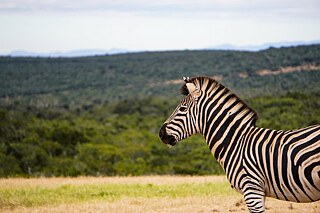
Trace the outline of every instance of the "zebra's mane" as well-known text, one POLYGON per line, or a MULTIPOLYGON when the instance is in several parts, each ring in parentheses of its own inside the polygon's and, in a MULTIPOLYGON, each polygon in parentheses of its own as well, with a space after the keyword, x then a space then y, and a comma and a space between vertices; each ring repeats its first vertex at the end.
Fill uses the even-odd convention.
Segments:
MULTIPOLYGON (((195 77, 188 80, 188 83, 194 83, 198 88, 202 88, 202 85, 208 85, 205 87, 209 88, 213 88, 212 89, 219 87, 219 88, 227 90, 233 97, 238 99, 250 112, 254 114, 254 120, 255 122, 258 118, 257 113, 251 108, 241 99, 228 88, 218 82, 214 79, 210 77, 195 77)), ((180 89, 181 94, 186 95, 190 94, 189 93, 186 83, 180 89)))

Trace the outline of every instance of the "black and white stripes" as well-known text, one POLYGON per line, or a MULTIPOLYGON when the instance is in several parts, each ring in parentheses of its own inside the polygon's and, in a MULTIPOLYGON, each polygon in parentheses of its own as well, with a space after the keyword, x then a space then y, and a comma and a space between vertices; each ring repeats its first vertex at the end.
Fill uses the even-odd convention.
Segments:
POLYGON ((211 152, 223 168, 232 187, 244 195, 245 200, 250 212, 265 212, 264 197, 267 196, 289 201, 302 202, 312 202, 320 199, 320 125, 312 126, 297 130, 283 131, 265 129, 254 126, 257 118, 256 113, 228 89, 209 77, 198 77, 193 79, 186 78, 181 91, 186 96, 177 107, 173 113, 165 122, 159 134, 163 142, 170 145, 174 145, 179 141, 200 132, 204 137, 211 152))

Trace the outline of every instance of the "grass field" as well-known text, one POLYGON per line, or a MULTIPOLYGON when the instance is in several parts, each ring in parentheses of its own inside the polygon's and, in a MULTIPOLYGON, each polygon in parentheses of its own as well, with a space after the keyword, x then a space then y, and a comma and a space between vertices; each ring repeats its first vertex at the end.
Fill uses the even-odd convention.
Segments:
MULTIPOLYGON (((100 212, 185 212, 247 212, 242 196, 231 189, 224 176, 210 176, 192 177, 170 176, 151 176, 147 177, 89 177, 67 178, 48 178, 26 179, 17 178, 5 179, 0 179, 0 212, 100 212)), ((273 199, 267 199, 266 204, 267 212, 320 212, 320 202, 306 204, 302 204, 280 201, 273 199)))

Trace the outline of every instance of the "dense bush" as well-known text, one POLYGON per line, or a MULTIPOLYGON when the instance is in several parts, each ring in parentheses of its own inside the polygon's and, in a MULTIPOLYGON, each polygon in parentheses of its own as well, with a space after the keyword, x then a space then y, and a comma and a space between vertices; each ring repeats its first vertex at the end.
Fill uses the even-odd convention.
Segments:
MULTIPOLYGON (((224 173, 212 156, 202 136, 194 136, 177 144, 177 146, 170 149, 163 144, 158 137, 158 131, 163 122, 175 107, 177 100, 171 101, 159 99, 133 99, 110 104, 96 105, 89 108, 73 110, 62 108, 39 108, 20 106, 19 105, 2 107, 0 111, 0 171, 0 177, 17 176, 67 176, 90 175, 137 175, 160 174, 183 174, 194 175, 219 174, 224 173)), ((259 113, 258 125, 266 128, 283 129, 292 129, 313 124, 320 123, 320 93, 308 94, 292 93, 279 98, 265 97, 247 99, 248 104, 259 113)))

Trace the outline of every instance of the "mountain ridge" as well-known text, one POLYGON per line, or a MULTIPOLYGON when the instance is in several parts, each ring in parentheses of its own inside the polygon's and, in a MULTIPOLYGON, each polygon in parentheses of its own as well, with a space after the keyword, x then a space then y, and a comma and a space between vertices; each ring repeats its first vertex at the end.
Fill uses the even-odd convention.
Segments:
MULTIPOLYGON (((123 48, 101 49, 92 49, 77 49, 69 51, 56 51, 44 53, 45 52, 37 52, 21 50, 14 50, 7 54, 2 54, 2 56, 21 57, 79 57, 98 56, 120 54, 132 53, 147 52, 159 52, 156 50, 152 51, 146 50, 140 49, 142 50, 130 50, 123 48)), ((293 41, 273 42, 265 43, 258 45, 238 45, 230 44, 226 43, 226 44, 215 45, 197 49, 190 49, 190 51, 197 50, 201 51, 202 50, 223 50, 246 51, 251 51, 255 52, 268 49, 268 48, 272 48, 291 47, 296 46, 307 45, 320 44, 320 40, 315 40, 311 41, 293 41)), ((162 50, 165 51, 182 51, 180 50, 162 50)))

